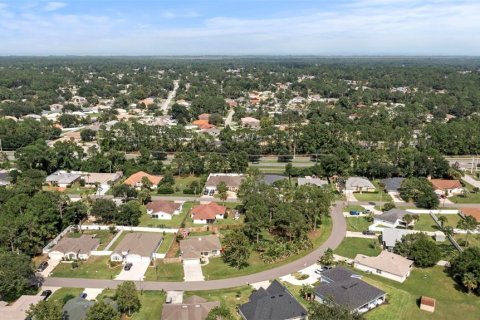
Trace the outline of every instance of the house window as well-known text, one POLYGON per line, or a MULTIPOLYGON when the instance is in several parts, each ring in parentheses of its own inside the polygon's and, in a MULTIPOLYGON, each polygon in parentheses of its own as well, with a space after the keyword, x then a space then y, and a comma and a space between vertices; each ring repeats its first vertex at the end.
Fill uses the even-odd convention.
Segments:
POLYGON ((153 216, 152 214, 152 218, 157 219, 158 219, 158 215, 156 214, 154 214, 153 216))
POLYGON ((382 274, 382 271, 380 269, 376 269, 376 273, 378 274, 382 274))

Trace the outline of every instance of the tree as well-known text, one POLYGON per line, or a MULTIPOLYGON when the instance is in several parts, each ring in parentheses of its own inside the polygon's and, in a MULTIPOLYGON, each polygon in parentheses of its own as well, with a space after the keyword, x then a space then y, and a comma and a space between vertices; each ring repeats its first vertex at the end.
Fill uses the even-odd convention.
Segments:
POLYGON ((15 300, 30 289, 30 282, 35 276, 31 263, 30 258, 25 255, 11 252, 0 252, 0 300, 9 301, 15 300))
POLYGON ((403 220, 405 224, 405 229, 407 229, 413 221, 413 219, 412 215, 408 214, 405 214, 403 218, 403 220))
POLYGON ((96 132, 94 130, 87 128, 82 130, 81 130, 80 134, 81 138, 82 141, 86 142, 90 142, 94 140, 96 136, 96 132))
POLYGON ((250 242, 248 238, 242 230, 235 230, 230 233, 226 235, 222 242, 224 251, 223 256, 224 261, 229 265, 236 268, 241 268, 247 265, 251 250, 250 246, 250 242))
POLYGON ((127 200, 136 198, 138 194, 137 190, 133 187, 125 184, 119 184, 121 185, 117 185, 112 188, 112 192, 113 196, 118 198, 122 198, 125 203, 127 200))
POLYGON ((122 225, 135 226, 139 224, 140 218, 142 216, 142 212, 141 207, 139 202, 135 200, 132 200, 120 206, 117 213, 116 217, 114 218, 114 222, 118 225, 122 225))
POLYGON ((129 317, 135 312, 136 312, 140 309, 141 305, 137 290, 133 281, 125 281, 117 287, 116 294, 117 299, 116 300, 118 304, 120 312, 127 313, 129 317))
POLYGON ((320 264, 326 266, 331 266, 335 264, 334 255, 333 250, 330 248, 328 248, 321 257, 318 262, 320 264))
POLYGON ((462 252, 451 260, 451 266, 449 270, 450 275, 460 284, 469 290, 466 284, 468 284, 472 290, 475 285, 474 281, 476 281, 476 288, 479 292, 480 282, 480 247, 469 247, 462 252), (468 283, 464 283, 464 279, 468 278, 468 283), (473 280, 471 275, 473 275, 473 280))
POLYGON ((225 182, 221 181, 217 186, 217 190, 219 194, 220 199, 225 203, 225 202, 228 197, 228 192, 227 194, 228 189, 225 183, 225 182))
POLYGON ((120 319, 120 315, 119 313, 112 305, 107 303, 103 300, 99 300, 92 306, 88 309, 85 320, 118 320, 120 319))
POLYGON ((69 225, 74 225, 78 224, 87 217, 88 213, 88 209, 86 205, 81 201, 77 201, 69 204, 65 209, 64 215, 63 218, 64 222, 69 225))
POLYGON ((469 272, 464 274, 462 279, 462 283, 467 289, 469 293, 477 288, 479 284, 477 279, 473 273, 469 272))
POLYGON ((301 289, 300 290, 300 294, 304 299, 308 301, 313 299, 315 295, 315 292, 313 287, 309 285, 302 285, 301 289))
POLYGON ((436 194, 430 181, 425 178, 407 178, 402 182, 400 190, 400 195, 403 200, 409 202, 407 201, 413 200, 418 207, 429 209, 433 209, 438 207, 439 203, 438 197, 436 194))
POLYGON ((394 248, 394 252, 401 255, 414 260, 416 266, 424 268, 433 266, 439 261, 441 257, 441 253, 438 247, 426 234, 422 233, 417 233, 413 234, 410 234, 403 236, 401 241, 396 244, 394 248))
POLYGON ((235 318, 231 313, 229 309, 225 304, 222 304, 218 307, 214 307, 208 314, 206 320, 234 320, 235 318))
POLYGON ((62 313, 62 308, 59 303, 51 301, 41 301, 35 305, 31 305, 30 309, 27 312, 28 316, 33 320, 63 320, 62 313))
POLYGON ((469 234, 477 228, 478 224, 477 220, 474 217, 470 216, 465 216, 464 218, 460 220, 457 224, 457 228, 462 229, 467 231, 466 237, 465 241, 467 247, 468 245, 468 240, 469 234))
POLYGON ((364 318, 362 315, 355 312, 353 313, 348 309, 335 303, 328 299, 322 302, 324 303, 319 303, 315 301, 311 302, 308 307, 309 319, 314 320, 363 320, 364 318))
POLYGON ((97 199, 93 204, 91 210, 91 214, 96 217, 101 219, 102 221, 106 223, 110 223, 114 221, 117 213, 117 209, 116 205, 112 200, 106 199, 97 199))
POLYGON ((438 220, 440 223, 442 228, 444 228, 446 223, 448 222, 448 218, 447 220, 446 216, 440 216, 439 218, 438 216, 438 220))
POLYGON ((383 207, 383 211, 388 211, 397 207, 395 205, 393 202, 388 202, 386 203, 385 203, 383 207))

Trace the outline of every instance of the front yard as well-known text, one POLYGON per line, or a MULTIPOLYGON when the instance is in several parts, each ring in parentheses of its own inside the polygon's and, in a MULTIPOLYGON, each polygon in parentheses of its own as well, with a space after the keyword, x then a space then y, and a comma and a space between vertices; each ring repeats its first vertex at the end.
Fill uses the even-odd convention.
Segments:
MULTIPOLYGON (((293 261, 314 250, 315 249, 311 249, 295 256, 291 256, 283 260, 268 264, 263 262, 260 257, 259 253, 252 251, 249 260, 249 265, 241 269, 231 267, 224 263, 222 258, 211 258, 208 264, 201 266, 206 280, 223 279, 233 277, 237 277, 263 271, 277 267, 293 261)), ((330 235, 332 227, 330 220, 327 220, 324 225, 322 225, 316 233, 310 236, 314 248, 316 248, 322 244, 330 235)))
POLYGON ((345 238, 338 248, 334 250, 334 253, 344 257, 354 259, 357 254, 363 254, 369 256, 376 256, 381 253, 381 248, 378 239, 354 238, 345 238))
POLYGON ((183 281, 184 276, 183 267, 182 263, 173 263, 165 264, 158 261, 156 266, 148 268, 145 274, 145 281, 183 281))
POLYGON ((351 216, 353 217, 347 217, 346 219, 347 225, 347 229, 348 231, 359 232, 366 230, 368 230, 368 227, 373 223, 368 221, 368 217, 362 216, 364 217, 355 216, 351 216))
POLYGON ((384 192, 385 191, 380 191, 378 192, 369 192, 357 193, 353 193, 354 197, 359 201, 366 202, 387 202, 392 201, 392 199, 389 194, 384 192))
POLYGON ((61 288, 54 292, 49 299, 49 301, 56 302, 63 306, 66 302, 72 298, 78 297, 84 290, 83 288, 72 288, 64 287, 66 288, 61 288))
POLYGON ((61 263, 54 269, 52 273, 52 277, 82 278, 101 279, 112 279, 120 272, 122 267, 121 265, 117 265, 113 267, 110 267, 109 262, 109 257, 102 257, 92 256, 86 261, 78 261, 78 268, 72 268, 73 263, 61 263))

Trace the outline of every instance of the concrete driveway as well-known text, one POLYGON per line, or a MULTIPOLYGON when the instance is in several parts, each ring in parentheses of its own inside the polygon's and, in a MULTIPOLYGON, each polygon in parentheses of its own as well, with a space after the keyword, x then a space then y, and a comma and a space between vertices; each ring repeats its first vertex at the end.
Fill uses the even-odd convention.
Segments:
POLYGON ((129 271, 127 271, 122 268, 122 270, 119 275, 116 276, 115 280, 125 280, 138 281, 143 280, 145 272, 146 272, 150 263, 148 262, 142 261, 144 262, 134 262, 133 265, 129 271))
POLYGON ((183 264, 184 272, 184 281, 188 282, 189 281, 204 281, 204 278, 201 266, 201 264, 183 264))
POLYGON ((46 278, 50 276, 50 274, 54 269, 60 262, 60 260, 49 259, 47 262, 48 262, 48 265, 46 269, 39 273, 43 278, 46 278))

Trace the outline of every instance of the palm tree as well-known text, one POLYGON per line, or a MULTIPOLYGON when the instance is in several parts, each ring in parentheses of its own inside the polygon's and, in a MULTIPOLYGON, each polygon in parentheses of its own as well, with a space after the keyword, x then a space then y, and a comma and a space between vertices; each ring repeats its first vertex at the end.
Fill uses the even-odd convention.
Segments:
POLYGON ((440 216, 439 218, 438 216, 438 220, 440 223, 442 228, 444 228, 446 223, 449 220, 444 216, 440 216))
POLYGON ((468 238, 470 233, 477 228, 478 224, 477 220, 474 217, 470 216, 466 216, 466 217, 458 222, 457 227, 457 228, 462 229, 467 231, 466 236, 466 243, 468 246, 468 238))
POLYGON ((464 274, 462 281, 462 284, 467 288, 468 292, 469 293, 474 290, 478 287, 478 283, 476 278, 475 278, 474 274, 469 272, 469 273, 464 274))
POLYGON ((406 230, 411 223, 412 223, 413 219, 412 215, 408 214, 405 214, 403 218, 403 220, 405 223, 405 228, 406 230))

